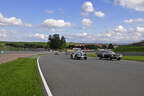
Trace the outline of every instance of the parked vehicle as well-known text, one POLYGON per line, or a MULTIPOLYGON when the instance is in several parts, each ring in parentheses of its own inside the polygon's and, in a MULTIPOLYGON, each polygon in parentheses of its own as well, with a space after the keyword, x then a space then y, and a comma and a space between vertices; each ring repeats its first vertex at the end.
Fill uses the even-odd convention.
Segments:
POLYGON ((80 60, 82 59, 87 60, 87 54, 83 51, 78 50, 78 51, 75 52, 70 55, 70 57, 71 59, 80 60))
POLYGON ((118 54, 110 50, 104 50, 97 52, 97 55, 99 58, 100 59, 106 58, 110 60, 114 59, 121 60, 122 57, 124 57, 120 54, 118 54))

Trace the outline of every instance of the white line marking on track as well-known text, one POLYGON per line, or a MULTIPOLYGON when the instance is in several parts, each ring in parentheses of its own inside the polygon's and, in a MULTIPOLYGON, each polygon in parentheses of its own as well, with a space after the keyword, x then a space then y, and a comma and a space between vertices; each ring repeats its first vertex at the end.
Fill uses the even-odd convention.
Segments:
POLYGON ((40 55, 37 59, 37 63, 40 74, 42 80, 46 91, 48 96, 53 96, 50 90, 50 88, 49 88, 47 83, 42 72, 40 66, 39 61, 40 55))

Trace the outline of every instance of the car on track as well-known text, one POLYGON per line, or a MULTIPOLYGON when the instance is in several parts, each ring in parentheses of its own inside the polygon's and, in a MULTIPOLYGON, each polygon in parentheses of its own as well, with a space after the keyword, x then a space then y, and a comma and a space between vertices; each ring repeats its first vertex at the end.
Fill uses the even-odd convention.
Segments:
POLYGON ((54 55, 59 55, 59 52, 58 51, 54 51, 54 55))
POLYGON ((114 52, 111 50, 103 50, 98 52, 97 53, 97 57, 98 55, 99 59, 103 59, 103 58, 107 59, 112 60, 112 59, 121 60, 122 57, 124 57, 120 54, 118 54, 114 52))
POLYGON ((82 59, 87 60, 87 56, 86 52, 82 51, 83 50, 79 50, 75 52, 70 55, 70 57, 71 59, 80 60, 82 59))

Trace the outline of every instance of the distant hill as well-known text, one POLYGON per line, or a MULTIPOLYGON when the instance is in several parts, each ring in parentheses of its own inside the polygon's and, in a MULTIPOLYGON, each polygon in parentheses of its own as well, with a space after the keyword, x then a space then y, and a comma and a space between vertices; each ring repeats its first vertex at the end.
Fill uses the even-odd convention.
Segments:
POLYGON ((136 43, 134 43, 130 45, 139 46, 144 46, 144 40, 136 43))
POLYGON ((29 49, 27 50, 32 49, 30 50, 35 49, 41 49, 39 48, 43 49, 47 48, 47 42, 10 42, 4 41, 0 41, 0 44, 3 44, 5 46, 2 48, 3 50, 14 51, 26 50, 29 49))
POLYGON ((133 43, 128 45, 122 45, 115 49, 114 51, 119 52, 144 52, 144 41, 140 41, 140 42, 133 43))

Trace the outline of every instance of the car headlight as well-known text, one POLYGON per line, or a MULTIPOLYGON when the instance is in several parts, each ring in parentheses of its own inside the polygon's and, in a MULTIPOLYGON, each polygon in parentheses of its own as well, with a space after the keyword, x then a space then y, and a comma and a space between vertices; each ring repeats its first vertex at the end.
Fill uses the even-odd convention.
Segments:
POLYGON ((123 57, 123 55, 120 55, 120 57, 123 57))

